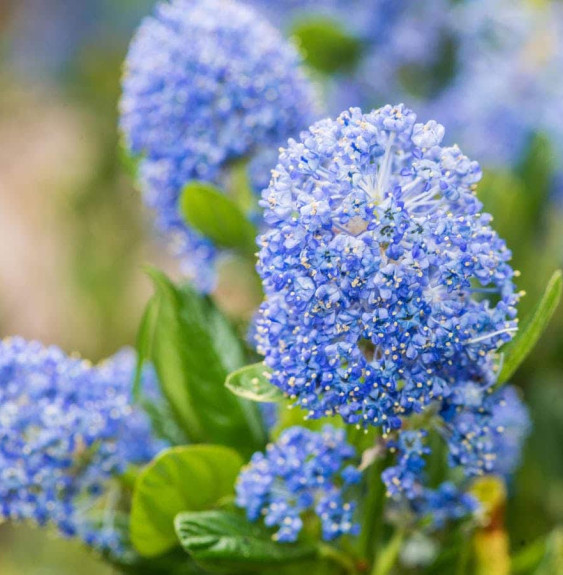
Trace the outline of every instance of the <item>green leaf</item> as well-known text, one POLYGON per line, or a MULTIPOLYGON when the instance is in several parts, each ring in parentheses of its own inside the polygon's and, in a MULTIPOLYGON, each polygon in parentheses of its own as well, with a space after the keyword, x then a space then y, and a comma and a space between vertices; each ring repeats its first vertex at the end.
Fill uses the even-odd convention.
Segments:
POLYGON ((224 318, 208 298, 201 297, 189 285, 179 289, 160 273, 153 270, 150 274, 155 284, 158 314, 153 324, 151 360, 155 366, 163 393, 167 399, 177 424, 181 427, 192 443, 217 443, 236 448, 246 455, 261 449, 266 441, 266 436, 257 406, 234 396, 225 388, 224 383, 229 372, 243 364, 244 356, 241 344, 224 318))
POLYGON ((563 528, 559 527, 551 533, 547 541, 545 555, 534 575, 550 575, 561 574, 563 571, 563 528))
POLYGON ((213 185, 193 180, 184 187, 180 202, 182 213, 188 223, 206 237, 213 241, 217 246, 230 249, 236 249, 245 254, 252 255, 257 251, 256 242, 257 231, 252 223, 248 221, 238 205, 213 185))
POLYGON ((327 425, 338 428, 346 428, 342 418, 331 416, 327 416, 316 419, 309 418, 309 412, 298 405, 291 399, 284 398, 279 407, 278 418, 275 427, 271 430, 270 434, 273 439, 277 439, 284 430, 290 427, 296 426, 300 426, 313 431, 320 431, 327 425))
POLYGON ((306 61, 311 67, 323 73, 331 75, 337 72, 352 70, 359 61, 362 51, 362 46, 360 41, 347 33, 338 22, 328 18, 315 18, 301 21, 294 27, 291 34, 297 41, 300 46, 306 61))
POLYGON ((184 549, 198 562, 208 569, 233 572, 255 570, 260 570, 270 566, 278 566, 315 557, 317 553, 316 548, 310 545, 290 544, 278 544, 272 540, 271 532, 257 524, 251 524, 243 517, 235 513, 222 511, 182 512, 175 519, 176 532, 184 549))
POLYGON ((197 511, 211 508, 221 499, 234 493, 234 484, 243 462, 240 456, 230 448, 211 445, 194 445, 172 448, 163 452, 141 472, 137 479, 133 496, 131 515, 131 540, 136 549, 144 556, 153 557, 168 551, 178 543, 174 529, 174 518, 179 512, 188 510, 197 511))
POLYGON ((129 151, 125 142, 121 137, 118 146, 118 157, 122 167, 127 175, 136 183, 138 179, 139 165, 141 161, 141 156, 135 156, 129 151))
POLYGON ((175 419, 170 406, 166 401, 155 402, 153 398, 144 396, 142 386, 142 378, 143 370, 147 369, 146 362, 150 362, 152 355, 152 350, 155 328, 159 313, 159 298, 154 298, 149 301, 142 318, 136 342, 137 352, 137 363, 135 377, 133 384, 133 400, 140 405, 150 418, 154 433, 167 441, 172 445, 181 445, 187 442, 186 434, 178 425, 175 419))
POLYGON ((532 313, 518 333, 514 340, 507 345, 503 350, 504 354, 504 361, 502 370, 499 376, 498 383, 501 384, 509 380, 534 347, 547 326, 557 308, 561 298, 562 286, 562 274, 559 269, 552 276, 541 299, 532 313))
POLYGON ((247 366, 231 373, 227 378, 225 385, 231 392, 238 396, 252 401, 266 403, 274 403, 282 400, 284 396, 282 392, 270 382, 268 369, 263 362, 247 366))

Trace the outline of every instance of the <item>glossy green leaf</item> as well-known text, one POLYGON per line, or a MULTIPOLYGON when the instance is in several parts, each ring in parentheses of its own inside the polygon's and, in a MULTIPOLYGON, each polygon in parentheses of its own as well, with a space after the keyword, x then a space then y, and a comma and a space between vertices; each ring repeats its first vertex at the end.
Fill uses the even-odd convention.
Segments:
POLYGON ((171 448, 162 453, 140 473, 135 484, 131 514, 131 540, 136 549, 144 556, 157 556, 173 548, 177 543, 174 527, 174 518, 179 512, 188 510, 197 511, 211 508, 221 499, 234 493, 234 484, 243 462, 238 453, 228 447, 209 445, 195 445, 171 448))
POLYGON ((194 512, 180 513, 175 520, 176 532, 184 549, 199 563, 211 570, 234 572, 247 572, 251 570, 260 570, 269 566, 282 565, 307 559, 316 556, 317 550, 314 546, 294 544, 279 544, 274 541, 270 532, 258 524, 251 524, 242 515, 223 511, 206 511, 198 513, 194 512))
POLYGON ((282 392, 270 382, 268 369, 262 362, 253 365, 247 366, 231 373, 227 378, 225 385, 231 392, 238 396, 252 401, 266 403, 274 403, 282 400, 284 396, 282 392))
POLYGON ((562 284, 562 276, 561 271, 557 270, 551 278, 541 299, 533 312, 524 324, 513 341, 508 344, 503 350, 504 356, 504 363, 498 381, 501 384, 509 380, 534 347, 543 333, 556 310, 561 298, 562 284))
POLYGON ((150 418, 153 431, 157 436, 162 438, 172 445, 181 445, 186 443, 188 438, 183 430, 178 426, 168 402, 164 401, 155 402, 154 398, 145 396, 142 387, 142 377, 143 369, 147 369, 146 362, 150 362, 152 355, 152 346, 159 309, 159 298, 154 298, 149 301, 142 319, 137 338, 137 362, 135 378, 133 385, 133 397, 135 402, 140 405, 150 418))
POLYGON ((246 455, 262 448, 266 440, 265 431, 256 405, 235 396, 225 388, 224 383, 229 372, 243 364, 244 356, 241 345, 227 321, 207 298, 203 298, 187 285, 180 290, 159 272, 153 271, 149 272, 155 284, 158 315, 152 326, 151 360, 156 368, 163 393, 167 399, 175 419, 190 440, 195 443, 217 443, 237 448, 246 455))
POLYGON ((291 35, 297 40, 304 55, 306 62, 313 68, 323 73, 330 75, 340 71, 352 70, 358 62, 361 55, 362 49, 360 41, 347 33, 338 22, 328 18, 317 18, 300 21, 294 28, 291 35))
POLYGON ((216 245, 223 248, 236 249, 246 254, 252 255, 257 251, 256 242, 257 231, 254 226, 245 216, 237 204, 214 186, 207 183, 195 181, 189 183, 184 187, 180 202, 182 213, 187 222, 216 245))

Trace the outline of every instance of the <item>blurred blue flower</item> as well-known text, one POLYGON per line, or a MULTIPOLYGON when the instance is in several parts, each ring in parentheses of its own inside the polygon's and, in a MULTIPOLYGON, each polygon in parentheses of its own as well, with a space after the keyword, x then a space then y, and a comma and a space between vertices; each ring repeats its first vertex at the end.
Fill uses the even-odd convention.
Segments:
POLYGON ((559 153, 563 153, 563 48, 563 8, 559 2, 538 3, 508 0, 428 0, 423 2, 378 0, 352 1, 328 0, 299 2, 291 0, 276 2, 250 0, 290 31, 298 22, 317 17, 330 18, 358 40, 362 49, 359 62, 349 70, 328 81, 327 95, 329 109, 334 113, 351 106, 376 107, 390 101, 402 101, 419 111, 420 117, 436 119, 448 127, 449 132, 465 151, 488 168, 514 167, 523 159, 533 136, 538 132, 547 134, 559 153))
POLYGON ((338 430, 326 425, 322 432, 315 432, 299 427, 287 428, 275 443, 268 445, 266 453, 255 453, 249 464, 240 474, 236 488, 237 495, 236 500, 238 506, 245 508, 249 520, 256 521, 263 515, 266 526, 279 528, 274 537, 279 542, 291 542, 296 540, 303 526, 303 513, 312 510, 321 520, 323 540, 332 540, 344 534, 358 534, 358 525, 354 523, 355 503, 348 497, 347 488, 359 482, 361 473, 354 466, 356 455, 355 449, 346 443, 344 430, 338 430))
POLYGON ((116 2, 109 0, 83 0, 79 3, 66 0, 19 0, 13 7, 13 15, 6 34, 6 51, 7 61, 18 73, 35 80, 48 81, 59 81, 78 69, 83 65, 85 59, 93 59, 109 52, 121 55, 133 30, 152 3, 152 0, 140 0, 116 2))
POLYGON ((441 147, 445 128, 434 122, 418 124, 415 114, 401 105, 388 106, 364 115, 358 108, 345 112, 336 120, 322 120, 282 151, 269 188, 264 191, 261 203, 269 229, 260 239, 259 270, 266 296, 255 324, 258 349, 273 372, 271 381, 307 410, 312 418, 339 413, 346 422, 382 426, 385 431, 401 426, 401 416, 420 411, 429 403, 449 393, 450 387, 475 363, 510 339, 516 328, 515 294, 509 251, 490 225, 491 217, 483 212, 474 190, 481 176, 480 166, 463 155, 457 147, 441 147))
POLYGON ((542 133, 548 136, 559 152, 563 153, 563 82, 561 71, 563 64, 563 7, 556 2, 548 2, 542 7, 530 2, 514 2, 508 0, 462 2, 452 10, 452 26, 458 39, 458 72, 451 85, 428 106, 428 113, 445 123, 465 149, 490 168, 516 167, 524 159, 535 134, 542 133))
MULTIPOLYGON (((208 291, 213 285, 212 265, 216 255, 214 246, 184 224, 178 209, 178 199, 183 186, 191 180, 202 180, 226 185, 230 165, 237 160, 249 160, 263 150, 274 150, 311 123, 316 113, 316 104, 312 86, 301 70, 298 52, 271 26, 250 8, 231 0, 175 0, 157 5, 154 15, 144 21, 131 45, 125 66, 120 126, 131 154, 142 156, 141 181, 146 203, 157 212, 157 227, 165 234, 172 236, 176 251, 186 259, 186 270, 201 290, 208 291)), ((252 173, 259 184, 268 182, 271 165, 261 165, 265 173, 252 173)))
MULTIPOLYGON (((53 524, 63 536, 77 536, 93 547, 119 554, 123 543, 113 521, 118 491, 109 483, 112 477, 122 474, 129 465, 142 464, 151 459, 163 445, 152 437, 149 419, 132 405, 131 394, 136 362, 133 351, 124 351, 97 368, 74 356, 66 356, 61 350, 17 337, 0 342, 0 516, 15 521, 30 520, 39 524, 53 524)), ((148 385, 154 375, 147 371, 148 385)))
POLYGON ((520 462, 523 445, 531 429, 531 423, 527 408, 521 400, 515 388, 509 385, 493 392, 492 387, 469 381, 460 383, 453 393, 444 403, 442 415, 447 423, 447 434, 450 466, 460 466, 466 475, 470 476, 486 474, 494 474, 507 477, 513 474, 520 462))
POLYGON ((386 468, 382 474, 382 479, 393 504, 411 513, 416 519, 430 521, 431 528, 442 529, 448 522, 468 518, 478 509, 478 504, 475 498, 450 481, 443 482, 436 488, 428 488, 425 474, 426 456, 431 454, 430 448, 425 444, 427 432, 422 430, 400 432, 398 440, 390 442, 389 446, 397 455, 396 465, 386 468))

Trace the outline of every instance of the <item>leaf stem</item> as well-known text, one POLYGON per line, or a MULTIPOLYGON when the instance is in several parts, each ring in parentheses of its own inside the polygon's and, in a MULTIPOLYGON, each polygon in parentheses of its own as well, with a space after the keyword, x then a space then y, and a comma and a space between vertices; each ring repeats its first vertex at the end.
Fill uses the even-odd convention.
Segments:
POLYGON ((371 573, 371 575, 388 575, 396 563, 405 535, 405 530, 398 528, 393 536, 378 556, 373 566, 371 573))
POLYGON ((318 548, 318 553, 320 558, 328 560, 339 566, 349 575, 357 575, 357 570, 356 565, 351 557, 334 547, 324 544, 320 544, 318 548))
POLYGON ((381 476, 382 461, 376 461, 367 469, 367 485, 368 489, 363 512, 363 522, 360 541, 360 548, 362 556, 370 565, 381 542, 383 527, 383 512, 385 491, 381 476))

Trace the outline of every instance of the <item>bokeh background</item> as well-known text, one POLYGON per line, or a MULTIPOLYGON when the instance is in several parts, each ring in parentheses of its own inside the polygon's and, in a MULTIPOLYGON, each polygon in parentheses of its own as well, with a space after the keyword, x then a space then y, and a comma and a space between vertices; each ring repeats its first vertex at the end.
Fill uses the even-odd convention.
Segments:
MULTIPOLYGON (((121 65, 130 37, 143 16, 150 12, 152 0, 0 0, 0 335, 16 334, 44 341, 97 360, 134 341, 137 324, 151 289, 142 267, 149 262, 175 275, 176 266, 152 237, 148 214, 120 161, 116 125, 121 65)), ((560 309, 552 326, 516 378, 532 411, 534 431, 527 445, 523 467, 511 485, 506 512, 506 525, 514 552, 563 528, 563 313, 560 309)), ((480 192, 488 210, 495 216, 497 228, 508 240, 527 295, 522 305, 523 315, 539 295, 552 270, 563 263, 563 202, 550 197, 549 166, 561 162, 538 136, 527 160, 518 173, 487 173, 480 192)), ((0 575, 107 574, 109 570, 75 543, 62 541, 34 528, 0 525, 0 575)), ((231 300, 237 296, 231 283, 231 300)))

